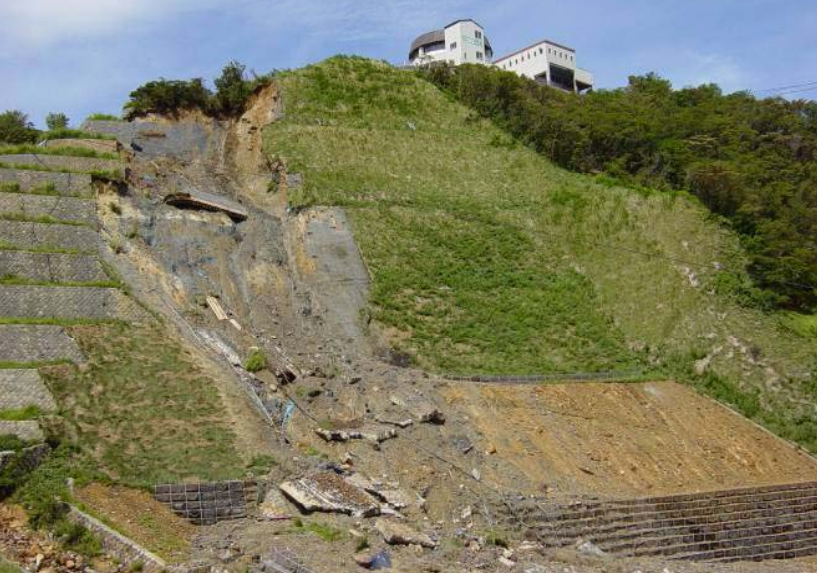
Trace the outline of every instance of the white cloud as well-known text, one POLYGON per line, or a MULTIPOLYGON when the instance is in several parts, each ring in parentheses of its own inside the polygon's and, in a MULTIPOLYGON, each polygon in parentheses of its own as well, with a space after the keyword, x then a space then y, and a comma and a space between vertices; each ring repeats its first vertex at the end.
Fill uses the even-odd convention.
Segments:
POLYGON ((1 0, 0 5, 0 42, 10 46, 21 45, 28 47, 43 48, 68 40, 84 40, 112 35, 125 29, 129 24, 149 20, 159 20, 169 15, 187 10, 207 8, 217 4, 229 4, 229 0, 1 0))
POLYGON ((687 52, 681 54, 675 61, 674 69, 670 68, 668 74, 676 87, 696 86, 708 83, 716 83, 726 92, 731 92, 746 89, 749 84, 750 77, 731 56, 711 53, 687 52))

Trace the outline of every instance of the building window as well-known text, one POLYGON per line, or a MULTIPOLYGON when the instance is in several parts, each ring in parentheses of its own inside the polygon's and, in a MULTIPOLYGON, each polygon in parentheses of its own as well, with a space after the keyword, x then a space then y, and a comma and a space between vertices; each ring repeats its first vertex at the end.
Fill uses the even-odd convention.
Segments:
POLYGON ((540 47, 539 52, 541 53, 539 54, 544 54, 544 49, 540 47))
POLYGON ((476 55, 477 60, 483 60, 483 53, 477 50, 476 55))
POLYGON ((454 42, 450 44, 450 50, 452 50, 452 51, 457 49, 457 42, 454 42))
POLYGON ((475 31, 475 37, 478 39, 482 39, 482 32, 478 31, 475 31))
POLYGON ((552 54, 552 49, 550 48, 548 48, 548 54, 552 54))

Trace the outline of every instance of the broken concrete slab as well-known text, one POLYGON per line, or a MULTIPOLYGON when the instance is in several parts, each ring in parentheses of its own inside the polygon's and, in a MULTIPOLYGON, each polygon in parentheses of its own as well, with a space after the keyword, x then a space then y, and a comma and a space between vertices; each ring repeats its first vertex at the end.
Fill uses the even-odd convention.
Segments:
POLYGON ((375 528, 382 536, 385 542, 391 545, 417 545, 427 548, 435 548, 437 543, 424 533, 419 532, 404 524, 398 523, 392 520, 378 519, 375 524, 375 528))
POLYGON ((345 478, 347 482, 371 494, 394 509, 398 510, 406 508, 410 505, 410 498, 404 491, 400 490, 398 484, 381 482, 367 478, 358 472, 345 478))
POLYGON ((373 443, 380 443, 398 436, 394 429, 374 426, 366 426, 360 429, 339 430, 319 428, 315 430, 315 433, 327 442, 347 442, 351 440, 366 440, 373 443))
POLYGON ((337 474, 329 472, 321 472, 305 477, 283 483, 279 487, 282 492, 300 508, 307 513, 318 512, 339 513, 361 517, 370 517, 380 514, 380 506, 375 498, 363 490, 349 483, 337 474))
POLYGON ((250 213, 240 204, 232 200, 213 194, 196 190, 191 190, 168 194, 165 198, 165 203, 176 207, 200 209, 225 213, 232 219, 238 222, 246 220, 250 213))
POLYGON ((390 396, 390 400, 393 405, 399 407, 421 423, 429 423, 437 425, 441 425, 445 423, 445 415, 435 404, 418 393, 405 391, 395 393, 390 396))

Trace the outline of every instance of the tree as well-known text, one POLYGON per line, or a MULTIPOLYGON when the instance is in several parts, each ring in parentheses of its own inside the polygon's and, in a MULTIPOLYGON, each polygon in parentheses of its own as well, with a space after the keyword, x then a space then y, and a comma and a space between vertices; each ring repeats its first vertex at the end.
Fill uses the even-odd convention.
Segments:
POLYGON ((0 114, 0 142, 14 144, 31 143, 37 140, 37 131, 29 120, 27 115, 21 111, 17 110, 10 110, 0 114))
POLYGON ((223 68, 221 76, 214 80, 216 88, 216 99, 218 111, 222 114, 227 115, 236 115, 242 112, 245 104, 253 89, 251 83, 245 79, 246 66, 236 61, 231 61, 223 68))
POLYGON ((55 113, 51 112, 46 117, 46 124, 49 130, 67 129, 69 124, 69 118, 63 113, 55 113))

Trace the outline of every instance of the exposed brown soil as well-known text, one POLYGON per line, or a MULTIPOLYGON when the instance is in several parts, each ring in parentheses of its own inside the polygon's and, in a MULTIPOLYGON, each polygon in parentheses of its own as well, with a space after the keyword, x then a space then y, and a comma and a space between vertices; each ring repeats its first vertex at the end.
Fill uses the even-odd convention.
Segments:
POLYGON ((177 517, 164 505, 158 502, 148 492, 120 487, 112 487, 99 484, 92 484, 75 491, 76 499, 92 510, 95 515, 110 523, 114 523, 117 530, 171 563, 182 562, 189 558, 192 538, 197 534, 197 528, 188 522, 177 517))
MULTIPOLYGON (((695 491, 813 480, 817 467, 815 460, 688 388, 672 382, 657 382, 644 384, 562 384, 535 386, 453 385, 444 392, 450 404, 464 410, 485 438, 487 447, 496 447, 496 458, 514 467, 554 495, 591 494, 602 496, 634 496, 695 491)), ((504 477, 499 474, 493 477, 501 483, 504 477)))

